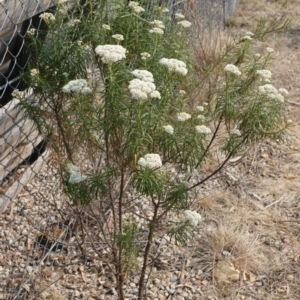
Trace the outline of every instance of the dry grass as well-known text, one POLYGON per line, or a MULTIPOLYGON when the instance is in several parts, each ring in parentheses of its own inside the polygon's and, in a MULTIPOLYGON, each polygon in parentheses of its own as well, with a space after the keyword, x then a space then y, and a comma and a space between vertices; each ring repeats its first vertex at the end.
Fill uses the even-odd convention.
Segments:
MULTIPOLYGON (((273 75, 272 83, 277 87, 286 87, 290 93, 287 99, 287 107, 288 117, 293 120, 294 126, 290 133, 290 139, 283 144, 272 142, 265 142, 252 148, 241 161, 242 163, 229 165, 227 169, 222 172, 222 177, 216 180, 216 188, 207 193, 199 192, 199 197, 195 203, 199 209, 205 220, 201 229, 201 241, 196 245, 195 255, 200 268, 204 271, 203 275, 213 287, 215 297, 219 299, 259 299, 264 300, 299 299, 300 291, 300 233, 300 194, 299 190, 300 168, 300 124, 299 120, 300 112, 300 106, 292 103, 299 103, 300 89, 299 73, 300 67, 300 21, 298 17, 300 13, 299 0, 258 1, 254 0, 250 1, 242 0, 235 13, 231 24, 234 28, 229 28, 223 33, 215 32, 210 40, 201 40, 196 52, 199 59, 198 69, 200 74, 220 59, 221 47, 229 41, 227 33, 252 30, 259 19, 285 15, 294 19, 293 27, 286 34, 274 35, 268 41, 260 43, 258 51, 264 49, 268 46, 275 49, 275 53, 271 68, 273 75), (218 261, 230 261, 238 271, 254 273, 255 282, 244 283, 245 278, 239 283, 224 283, 218 280, 213 280, 212 273, 218 261)), ((212 159, 206 163, 205 171, 209 171, 214 168, 216 161, 212 159)))

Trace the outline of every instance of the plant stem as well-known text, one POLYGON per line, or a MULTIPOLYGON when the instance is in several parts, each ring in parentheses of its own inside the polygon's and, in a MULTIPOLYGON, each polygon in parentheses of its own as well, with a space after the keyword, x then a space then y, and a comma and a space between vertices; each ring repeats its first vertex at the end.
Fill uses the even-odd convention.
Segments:
MULTIPOLYGON (((123 251, 122 246, 122 242, 120 242, 118 246, 118 257, 117 274, 118 280, 117 278, 118 288, 118 299, 120 300, 124 300, 124 292, 123 288, 124 280, 123 268, 122 253, 123 251)), ((123 234, 122 233, 122 211, 124 186, 124 172, 122 169, 121 176, 120 191, 118 207, 118 213, 119 221, 118 219, 119 227, 119 235, 123 234)))
POLYGON ((144 255, 143 266, 141 272, 139 283, 138 300, 142 300, 144 291, 145 289, 145 279, 147 264, 151 246, 152 244, 153 236, 155 231, 155 227, 158 211, 159 205, 155 204, 154 209, 154 214, 153 218, 150 222, 149 227, 149 231, 148 235, 147 244, 145 248, 144 255))

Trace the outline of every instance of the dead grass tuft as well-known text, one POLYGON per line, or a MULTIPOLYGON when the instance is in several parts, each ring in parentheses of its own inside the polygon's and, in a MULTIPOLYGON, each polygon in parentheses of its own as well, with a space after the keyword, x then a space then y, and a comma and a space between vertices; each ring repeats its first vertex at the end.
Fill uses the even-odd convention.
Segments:
POLYGON ((196 251, 199 255, 199 261, 205 277, 210 276, 217 262, 226 260, 231 262, 235 267, 241 271, 250 272, 257 274, 259 274, 265 270, 267 260, 263 253, 258 234, 250 233, 247 225, 239 222, 238 223, 231 219, 231 216, 223 216, 223 219, 217 224, 211 224, 207 227, 200 243, 196 251))

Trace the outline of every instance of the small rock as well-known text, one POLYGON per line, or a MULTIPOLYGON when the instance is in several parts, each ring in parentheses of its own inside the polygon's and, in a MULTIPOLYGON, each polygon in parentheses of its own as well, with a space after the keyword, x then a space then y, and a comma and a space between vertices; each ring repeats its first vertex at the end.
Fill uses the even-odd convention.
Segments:
POLYGON ((290 274, 287 276, 287 278, 289 281, 293 281, 294 279, 294 275, 290 274))
POLYGON ((133 288, 132 291, 133 294, 137 294, 138 292, 138 288, 133 288))
POLYGON ((214 277, 221 281, 229 283, 233 281, 238 281, 240 278, 240 271, 235 269, 232 263, 225 261, 218 261, 217 265, 216 266, 213 271, 213 277, 214 277))
POLYGON ((286 244, 290 244, 290 239, 286 237, 284 237, 283 239, 282 237, 282 242, 286 244))
POLYGON ((107 281, 103 283, 103 287, 107 289, 111 289, 112 285, 110 282, 107 281))
POLYGON ((169 289, 168 292, 169 290, 169 294, 174 294, 176 290, 174 289, 169 289))

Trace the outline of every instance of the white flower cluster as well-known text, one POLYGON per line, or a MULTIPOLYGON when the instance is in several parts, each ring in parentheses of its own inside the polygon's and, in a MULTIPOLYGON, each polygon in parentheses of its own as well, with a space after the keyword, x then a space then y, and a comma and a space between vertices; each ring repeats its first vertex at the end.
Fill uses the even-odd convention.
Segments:
POLYGON ((35 28, 31 28, 31 29, 27 31, 27 34, 30 36, 34 36, 36 32, 36 29, 35 28))
POLYGON ((185 210, 184 213, 186 219, 190 224, 191 226, 196 227, 201 220, 202 218, 200 214, 194 211, 189 210, 185 210))
POLYGON ((281 94, 286 96, 290 94, 289 93, 285 88, 279 88, 278 90, 280 94, 281 92, 281 94))
POLYGON ((202 106, 198 106, 196 107, 198 111, 199 110, 201 112, 205 111, 204 110, 204 107, 202 106))
POLYGON ((267 47, 266 50, 268 53, 273 53, 274 51, 274 49, 270 47, 267 47))
POLYGON ((15 89, 11 94, 13 97, 14 98, 21 99, 23 95, 23 94, 19 89, 15 89))
POLYGON ((70 173, 69 182, 70 183, 78 183, 84 181, 87 177, 87 176, 82 174, 77 166, 71 163, 68 163, 66 167, 68 172, 70 173))
POLYGON ((244 34, 247 36, 253 37, 254 35, 255 34, 250 31, 248 31, 244 34))
POLYGON ((235 128, 231 130, 230 134, 232 135, 241 136, 241 133, 239 129, 235 128))
POLYGON ((200 114, 200 115, 197 116, 197 120, 198 118, 201 122, 205 122, 206 120, 205 116, 200 114))
POLYGON ((46 13, 43 13, 38 17, 45 21, 53 21, 55 20, 55 16, 51 13, 50 13, 44 12, 46 13))
POLYGON ((196 131, 199 133, 204 134, 206 135, 211 134, 211 129, 204 125, 197 125, 199 126, 195 126, 196 131))
POLYGON ((150 28, 149 33, 159 34, 157 35, 163 35, 164 33, 163 29, 162 29, 158 27, 155 27, 151 29, 150 28))
POLYGON ((169 9, 165 7, 164 8, 163 7, 161 11, 165 13, 169 12, 169 9))
POLYGON ((162 166, 162 162, 160 157, 159 154, 152 153, 148 153, 150 154, 147 154, 143 157, 139 158, 138 162, 138 166, 139 165, 143 167, 147 167, 152 169, 154 168, 158 168, 162 166))
POLYGON ((151 57, 151 55, 149 53, 145 52, 144 52, 139 55, 141 55, 141 59, 146 60, 146 59, 151 57))
POLYGON ((263 70, 265 69, 261 70, 257 70, 256 73, 258 75, 263 79, 264 79, 264 80, 269 82, 272 76, 272 75, 271 71, 267 70, 263 70))
POLYGON ((184 19, 185 17, 185 16, 179 13, 176 13, 175 16, 176 19, 184 19))
POLYGON ((165 28, 165 27, 164 23, 160 20, 155 20, 149 23, 155 26, 153 27, 157 27, 163 29, 165 28))
POLYGON ((184 76, 186 75, 188 71, 185 63, 182 61, 175 59, 162 58, 159 62, 160 64, 165 66, 167 67, 169 71, 178 73, 184 76))
POLYGON ((232 64, 227 64, 224 69, 225 72, 235 74, 233 75, 240 76, 241 74, 241 73, 238 67, 232 64))
POLYGON ((126 49, 124 48, 120 45, 112 45, 106 44, 108 45, 98 45, 95 49, 96 54, 100 56, 103 63, 109 64, 115 62, 122 60, 124 58, 126 58, 126 49))
POLYGON ((152 73, 146 70, 141 70, 137 69, 131 72, 136 78, 137 78, 143 81, 148 82, 154 82, 153 75, 152 73))
POLYGON ((76 92, 74 93, 88 94, 92 93, 92 89, 87 86, 87 81, 84 79, 79 79, 75 80, 72 80, 66 85, 62 88, 62 92, 67 93, 76 92))
POLYGON ((34 77, 38 75, 39 75, 39 71, 36 69, 32 69, 30 70, 30 74, 33 78, 34 77))
POLYGON ((134 1, 130 1, 128 5, 132 8, 134 12, 138 14, 145 11, 145 9, 140 6, 139 7, 139 3, 134 1))
POLYGON ((183 112, 179 113, 177 113, 177 117, 178 121, 184 122, 185 121, 191 118, 191 115, 187 113, 183 112))
POLYGON ((111 28, 108 24, 103 24, 102 27, 103 29, 108 31, 112 29, 111 28))
POLYGON ((149 96, 151 98, 156 98, 160 99, 161 97, 159 92, 155 90, 156 88, 155 84, 151 82, 147 82, 139 79, 134 79, 132 80, 131 80, 129 85, 128 87, 130 91, 131 97, 134 99, 147 100, 149 96))
POLYGON ((179 90, 179 94, 184 95, 187 93, 183 90, 179 90))
POLYGON ((160 93, 156 89, 152 73, 146 70, 140 70, 136 69, 131 73, 137 78, 130 81, 128 88, 129 88, 130 92, 132 98, 135 99, 147 100, 149 96, 151 98, 156 98, 160 99, 161 97, 160 93))
POLYGON ((173 135, 174 131, 174 128, 170 125, 167 125, 163 126, 163 127, 165 131, 166 132, 172 135, 173 135))
POLYGON ((192 23, 186 20, 182 20, 184 21, 177 22, 177 24, 182 26, 184 28, 189 28, 192 24, 192 23))
POLYGON ((111 36, 113 37, 111 38, 113 38, 117 41, 123 41, 124 39, 123 35, 119 34, 115 34, 111 36))
MULTIPOLYGON (((280 91, 275 88, 272 84, 266 84, 262 86, 257 87, 260 94, 265 95, 270 98, 276 100, 281 101, 279 102, 284 102, 284 97, 280 91)), ((280 89, 281 91, 283 90, 281 89, 280 89)), ((284 95, 284 92, 283 93, 284 95)))

